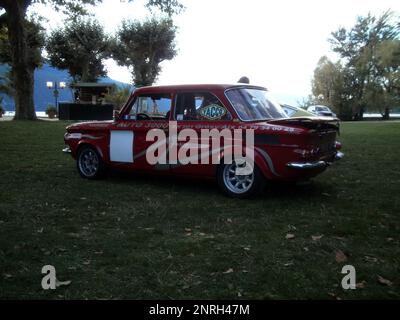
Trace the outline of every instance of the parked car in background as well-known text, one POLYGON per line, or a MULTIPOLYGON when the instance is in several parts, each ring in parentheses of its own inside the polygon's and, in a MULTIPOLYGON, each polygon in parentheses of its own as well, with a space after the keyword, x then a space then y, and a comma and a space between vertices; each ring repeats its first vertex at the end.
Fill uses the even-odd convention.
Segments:
POLYGON ((311 117, 315 117, 315 114, 312 113, 304 109, 285 104, 281 104, 281 106, 284 111, 288 117, 302 117, 306 116, 311 117))
POLYGON ((308 111, 316 115, 321 116, 333 117, 335 118, 338 116, 334 113, 333 113, 329 107, 321 105, 315 105, 307 108, 307 112, 308 111))
POLYGON ((135 90, 114 120, 76 123, 67 127, 64 139, 67 146, 63 151, 70 153, 76 161, 78 172, 83 178, 96 179, 103 176, 107 168, 117 168, 130 171, 138 171, 159 174, 184 175, 193 177, 215 179, 223 192, 232 197, 245 198, 261 191, 266 181, 293 181, 306 180, 321 173, 335 161, 344 156, 340 151, 341 144, 336 141, 338 129, 338 120, 333 118, 304 116, 295 118, 288 118, 279 104, 275 102, 265 88, 246 84, 224 85, 208 85, 184 85, 144 87, 135 90), (229 162, 223 161, 231 155, 226 150, 226 138, 218 135, 203 138, 203 132, 210 130, 230 135, 235 132, 239 131, 234 141, 240 154, 247 153, 247 132, 253 132, 254 141, 250 148, 254 151, 252 171, 241 171, 247 160, 241 163, 235 160, 229 162), (179 156, 186 155, 185 146, 195 147, 194 162, 183 162, 179 156), (161 148, 157 153, 162 161, 150 161, 147 153, 157 146, 161 148), (155 138, 148 139, 149 133, 158 132, 159 137, 155 143, 155 138), (188 131, 195 134, 195 138, 186 142, 188 131), (224 141, 224 147, 215 146, 214 142, 224 141), (246 136, 246 145, 241 141, 244 131, 246 136), (178 154, 178 161, 170 157, 173 153, 178 154), (209 158, 216 161, 198 161, 209 158), (177 135, 185 138, 177 140, 177 135), (176 147, 180 151, 172 151, 176 147))

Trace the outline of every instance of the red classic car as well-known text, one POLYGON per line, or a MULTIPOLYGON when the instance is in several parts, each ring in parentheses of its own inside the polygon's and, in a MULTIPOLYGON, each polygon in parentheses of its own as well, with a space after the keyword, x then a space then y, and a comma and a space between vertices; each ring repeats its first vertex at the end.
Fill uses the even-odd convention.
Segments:
POLYGON ((325 117, 308 117, 288 118, 279 104, 275 102, 265 88, 246 84, 223 85, 183 85, 144 87, 135 90, 119 113, 116 114, 114 120, 77 123, 67 127, 64 139, 68 147, 63 150, 76 158, 78 171, 83 178, 94 179, 102 177, 108 168, 118 168, 128 170, 150 171, 154 173, 165 174, 187 175, 200 177, 215 178, 221 188, 227 195, 241 198, 256 194, 262 189, 266 181, 296 181, 308 179, 322 172, 335 161, 343 157, 343 153, 339 151, 341 144, 335 140, 339 129, 338 119, 325 117))

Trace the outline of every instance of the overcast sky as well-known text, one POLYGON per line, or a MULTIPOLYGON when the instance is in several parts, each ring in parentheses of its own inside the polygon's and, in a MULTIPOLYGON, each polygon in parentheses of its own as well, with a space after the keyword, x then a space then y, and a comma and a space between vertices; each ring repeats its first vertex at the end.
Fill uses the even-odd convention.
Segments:
MULTIPOLYGON (((273 93, 285 100, 285 96, 289 97, 286 103, 293 102, 295 98, 308 95, 311 89, 310 83, 313 72, 320 57, 326 55, 334 58, 327 41, 329 34, 340 26, 351 27, 355 22, 358 15, 366 16, 369 12, 378 16, 389 8, 399 14, 400 10, 400 0, 338 0, 334 1, 318 0, 280 0, 276 1, 256 0, 181 0, 187 9, 175 19, 179 32, 176 40, 178 55, 173 60, 164 62, 162 72, 156 84, 199 83, 234 83, 243 75, 249 76, 251 83, 265 86, 273 93)), ((105 27, 107 31, 113 33, 123 19, 142 19, 149 13, 144 7, 145 0, 137 0, 132 3, 115 0, 104 0, 102 4, 91 10, 105 27)), ((107 69, 111 78, 125 82, 130 82, 131 76, 128 70, 117 66, 111 61, 107 61, 107 69)), ((41 5, 37 10, 50 19, 49 30, 60 24, 60 17, 41 5)))

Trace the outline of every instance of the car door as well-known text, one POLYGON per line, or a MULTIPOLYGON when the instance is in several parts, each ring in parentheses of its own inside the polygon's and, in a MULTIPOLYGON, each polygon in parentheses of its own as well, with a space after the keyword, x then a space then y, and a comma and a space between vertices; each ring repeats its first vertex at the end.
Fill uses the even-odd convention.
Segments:
MULTIPOLYGON (((227 123, 231 121, 232 117, 229 111, 213 93, 205 91, 186 91, 184 92, 178 92, 175 97, 174 119, 177 121, 177 127, 178 137, 186 129, 194 130, 196 134, 194 138, 190 138, 190 144, 196 144, 198 148, 197 151, 198 155, 197 159, 197 163, 182 164, 178 157, 178 163, 171 166, 171 171, 176 174, 193 175, 213 175, 215 167, 211 162, 211 158, 208 158, 208 164, 204 163, 201 159, 201 154, 209 154, 214 151, 219 150, 212 150, 212 146, 211 139, 205 140, 201 140, 201 129, 207 130, 216 129, 221 130, 227 123)), ((189 137, 184 141, 178 141, 178 155, 179 157, 179 151, 186 142, 189 142, 189 137)), ((189 158, 190 153, 186 154, 189 158)))
POLYGON ((135 97, 130 107, 126 108, 120 118, 114 125, 110 133, 110 161, 121 165, 130 167, 134 169, 147 170, 169 171, 169 164, 152 164, 147 161, 147 149, 156 142, 147 138, 150 130, 158 130, 164 134, 166 139, 168 138, 168 124, 172 102, 172 94, 166 93, 151 94, 142 94, 135 97))

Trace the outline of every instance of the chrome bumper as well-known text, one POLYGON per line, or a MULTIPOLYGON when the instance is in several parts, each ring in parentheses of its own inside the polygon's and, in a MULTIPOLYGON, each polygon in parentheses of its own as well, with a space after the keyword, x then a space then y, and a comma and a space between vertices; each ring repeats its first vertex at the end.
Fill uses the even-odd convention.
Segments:
POLYGON ((67 153, 70 154, 71 152, 71 151, 69 147, 65 147, 67 148, 63 148, 62 151, 63 153, 67 153))
MULTIPOLYGON (((305 170, 316 169, 324 168, 332 164, 332 162, 324 161, 316 161, 314 162, 292 162, 287 164, 287 167, 295 169, 305 170)), ((334 157, 334 161, 338 161, 344 157, 344 153, 338 151, 334 157)))

